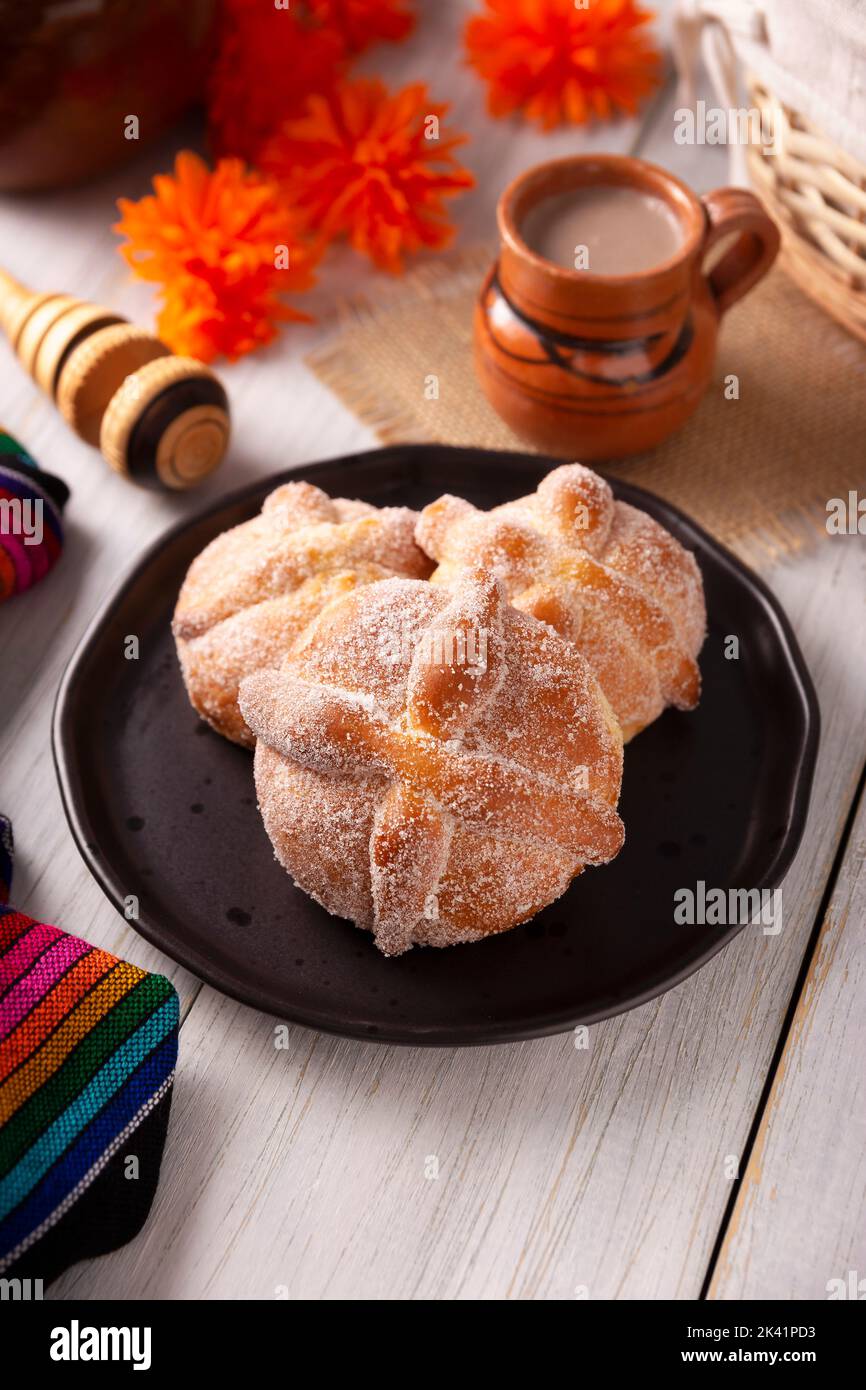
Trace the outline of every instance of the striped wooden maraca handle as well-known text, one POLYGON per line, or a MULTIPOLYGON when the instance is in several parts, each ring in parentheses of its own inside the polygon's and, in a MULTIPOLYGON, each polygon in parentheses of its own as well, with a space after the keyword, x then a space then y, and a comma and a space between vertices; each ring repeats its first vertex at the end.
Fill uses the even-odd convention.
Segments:
POLYGON ((220 464, 231 434, 226 392, 214 374, 196 359, 174 356, 161 340, 108 310, 63 294, 33 293, 0 269, 0 324, 23 366, 56 403, 69 424, 84 441, 99 448, 113 469, 147 486, 183 489, 196 485, 220 464))

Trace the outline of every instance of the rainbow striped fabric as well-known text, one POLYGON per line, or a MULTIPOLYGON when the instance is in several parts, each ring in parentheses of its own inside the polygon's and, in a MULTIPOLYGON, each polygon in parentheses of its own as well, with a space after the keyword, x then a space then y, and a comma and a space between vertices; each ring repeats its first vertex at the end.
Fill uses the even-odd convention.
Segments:
POLYGON ((155 1187, 178 1048, 179 1002, 171 983, 11 908, 0 906, 0 1273, 15 1265, 52 1232, 54 1271, 80 1257, 118 1246, 141 1226, 155 1187), (88 1235, 84 1249, 66 1251, 57 1263, 57 1228, 113 1166, 112 1201, 116 1211, 122 1203, 126 1215, 93 1241, 95 1203, 85 1202, 88 1235), (147 1119, 162 1105, 162 1138, 151 1139, 148 1161, 153 1170, 153 1143, 158 1142, 153 1180, 142 1184, 117 1182, 118 1167, 131 1153, 140 1159, 147 1119), (144 1200, 138 1224, 130 1232, 128 1207, 144 1200))
POLYGON ((24 591, 43 578, 58 560, 63 546, 62 512, 70 492, 62 480, 43 471, 16 440, 0 427, 0 601, 24 591), (23 515, 28 521, 27 531, 22 531, 19 524, 23 515), (38 533, 30 530, 37 516, 40 522, 38 533))

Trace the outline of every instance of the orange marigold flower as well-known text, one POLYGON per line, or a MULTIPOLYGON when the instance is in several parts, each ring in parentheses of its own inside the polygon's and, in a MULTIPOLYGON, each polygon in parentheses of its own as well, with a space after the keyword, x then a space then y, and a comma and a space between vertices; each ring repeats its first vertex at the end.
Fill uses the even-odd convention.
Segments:
POLYGON ((376 41, 402 41, 414 26, 414 16, 405 6, 405 0, 310 0, 312 12, 325 25, 329 25, 342 37, 348 51, 357 54, 376 41))
POLYGON ((493 116, 504 116, 518 109, 547 129, 563 121, 582 123, 594 116, 606 119, 618 108, 633 115, 640 101, 659 81, 660 56, 643 28, 654 16, 632 0, 589 0, 585 8, 576 6, 574 0, 485 0, 485 13, 470 18, 465 29, 469 61, 488 84, 488 109, 493 116))
POLYGON ((154 193, 136 201, 119 199, 121 218, 113 230, 129 238, 120 251, 139 277, 162 284, 164 303, 157 322, 160 336, 174 351, 209 361, 221 353, 233 360, 274 338, 278 322, 310 319, 286 305, 279 296, 311 287, 316 253, 304 240, 305 222, 297 211, 288 206, 274 181, 247 169, 239 159, 222 159, 213 171, 192 151, 178 153, 173 174, 154 177, 154 193))
POLYGON ((308 94, 328 90, 347 63, 347 41, 337 24, 324 24, 311 3, 293 3, 289 9, 279 9, 264 0, 223 0, 217 55, 210 74, 208 86, 208 120, 210 144, 216 155, 235 155, 254 163, 261 145, 285 119, 303 110, 308 94))
POLYGON ((439 125, 449 106, 430 102, 425 84, 416 83, 390 95, 380 80, 360 79, 338 85, 328 96, 310 96, 305 115, 285 123, 278 135, 262 149, 260 165, 284 183, 296 204, 327 240, 345 234, 355 249, 367 255, 380 267, 396 273, 402 269, 403 256, 424 247, 439 248, 451 241, 454 231, 445 214, 444 199, 474 186, 473 176, 454 158, 453 150, 465 142, 464 136, 443 138, 439 125))

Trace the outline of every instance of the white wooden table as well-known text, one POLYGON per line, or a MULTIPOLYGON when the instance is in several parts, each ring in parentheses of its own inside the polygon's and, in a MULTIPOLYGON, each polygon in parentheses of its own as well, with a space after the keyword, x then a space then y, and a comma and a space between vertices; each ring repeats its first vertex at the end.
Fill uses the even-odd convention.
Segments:
MULTIPOLYGON (((866 1275, 866 870, 866 808, 863 796, 866 559, 862 537, 830 538, 802 556, 764 570, 793 623, 819 691, 824 730, 812 808, 802 848, 784 886, 785 927, 778 937, 747 931, 688 982, 640 1009, 592 1028, 588 1050, 575 1050, 570 1034, 515 1046, 429 1051, 360 1044, 293 1029, 288 1050, 274 1050, 273 1020, 218 995, 139 939, 106 901, 79 859, 61 809, 48 743, 51 704, 63 667, 94 609, 135 557, 165 526, 249 479, 313 459, 369 447, 376 441, 309 373, 301 358, 332 331, 334 294, 360 288, 374 297, 382 280, 347 253, 331 262, 315 295, 316 327, 288 329, 277 347, 224 372, 236 424, 231 459, 194 497, 158 496, 133 489, 69 434, 5 348, 0 348, 0 420, 73 487, 62 571, 39 589, 0 610, 1 805, 14 819, 18 852, 15 903, 175 981, 184 1022, 170 1131, 155 1205, 142 1235, 115 1254, 79 1265, 52 1287, 53 1297, 485 1299, 827 1297, 829 1280, 866 1275), (426 1177, 430 1155, 438 1157, 439 1178, 426 1177)), ((723 151, 674 145, 671 82, 640 121, 547 136, 484 116, 481 86, 456 63, 462 5, 431 5, 410 45, 374 49, 366 64, 397 81, 426 76, 436 97, 453 101, 455 123, 474 136, 465 153, 479 188, 454 206, 464 243, 490 237, 496 194, 511 176, 542 157, 588 149, 642 152, 704 189, 727 181, 723 151)), ((152 173, 169 165, 176 138, 103 182, 60 195, 0 202, 0 262, 35 287, 71 290, 150 322, 150 291, 129 281, 109 230, 115 196, 143 194, 152 173)))

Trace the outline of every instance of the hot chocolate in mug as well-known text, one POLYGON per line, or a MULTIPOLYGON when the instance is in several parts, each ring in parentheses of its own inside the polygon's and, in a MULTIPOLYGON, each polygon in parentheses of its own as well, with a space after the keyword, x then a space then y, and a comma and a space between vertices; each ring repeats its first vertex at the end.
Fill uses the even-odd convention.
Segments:
POLYGON ((745 189, 723 188, 700 197, 662 167, 626 156, 586 156, 551 161, 519 175, 499 201, 500 256, 484 281, 475 314, 475 360, 482 387, 497 411, 518 434, 548 452, 585 461, 615 459, 650 449, 681 425, 697 406, 711 378, 720 317, 764 276, 778 253, 779 231, 756 197, 745 189))

